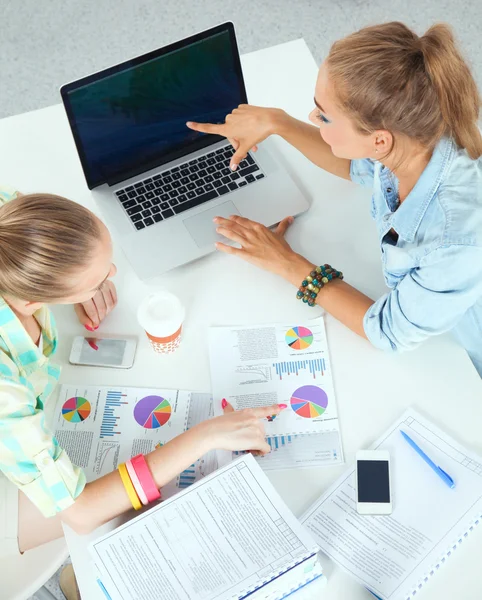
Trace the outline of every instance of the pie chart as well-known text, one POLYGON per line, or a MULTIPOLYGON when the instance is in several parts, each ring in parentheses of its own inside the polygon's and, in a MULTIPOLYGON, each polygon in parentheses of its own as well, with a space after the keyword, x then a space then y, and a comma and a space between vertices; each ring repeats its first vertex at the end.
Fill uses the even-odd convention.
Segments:
POLYGON ((166 424, 169 420, 171 416, 171 404, 165 399, 156 395, 151 395, 143 398, 137 403, 134 409, 134 418, 138 424, 147 429, 156 429, 166 424))
POLYGON ((303 350, 308 348, 312 344, 313 340, 313 334, 311 330, 305 327, 301 326, 297 326, 289 329, 285 336, 286 343, 293 349, 298 350, 303 350))
POLYGON ((84 398, 80 397, 72 397, 65 402, 62 407, 62 415, 64 419, 72 423, 78 423, 83 421, 88 418, 91 412, 91 405, 89 401, 84 398))
POLYGON ((305 418, 316 418, 322 415, 325 411, 328 405, 328 396, 321 388, 311 385, 306 385, 297 389, 293 394, 290 401, 291 407, 296 414, 305 418))

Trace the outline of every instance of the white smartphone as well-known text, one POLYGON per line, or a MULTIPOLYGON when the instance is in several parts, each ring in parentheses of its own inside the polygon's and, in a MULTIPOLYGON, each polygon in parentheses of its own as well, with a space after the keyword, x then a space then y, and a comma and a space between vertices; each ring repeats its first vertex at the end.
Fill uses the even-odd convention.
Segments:
POLYGON ((356 483, 357 505, 357 513, 364 515, 387 515, 392 513, 392 504, 390 474, 390 454, 386 451, 377 450, 379 451, 359 451, 356 455, 356 483))
POLYGON ((77 336, 73 342, 69 360, 72 364, 104 367, 125 368, 129 368, 133 365, 137 344, 137 339, 133 337, 120 338, 110 337, 101 337, 103 338, 77 336))

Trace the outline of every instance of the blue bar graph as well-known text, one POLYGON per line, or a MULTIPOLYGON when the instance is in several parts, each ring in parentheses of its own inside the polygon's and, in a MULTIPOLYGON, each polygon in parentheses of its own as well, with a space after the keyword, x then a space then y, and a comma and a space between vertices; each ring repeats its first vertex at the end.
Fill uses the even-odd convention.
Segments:
POLYGON ((319 359, 309 359, 272 363, 276 370, 276 373, 282 381, 283 376, 298 375, 300 370, 308 369, 314 380, 319 373, 322 377, 326 371, 325 358, 319 359))
POLYGON ((285 436, 269 437, 269 435, 266 439, 267 443, 270 445, 272 452, 284 446, 291 444, 293 439, 298 436, 285 436))
POLYGON ((196 480, 196 476, 195 463, 188 468, 184 470, 179 476, 178 487, 182 489, 187 487, 193 484, 196 480))
POLYGON ((101 439, 112 437, 121 433, 121 431, 115 429, 117 426, 117 422, 120 417, 115 415, 115 411, 117 407, 128 404, 128 402, 122 399, 127 395, 117 391, 108 391, 107 393, 103 417, 101 426, 100 435, 101 439))

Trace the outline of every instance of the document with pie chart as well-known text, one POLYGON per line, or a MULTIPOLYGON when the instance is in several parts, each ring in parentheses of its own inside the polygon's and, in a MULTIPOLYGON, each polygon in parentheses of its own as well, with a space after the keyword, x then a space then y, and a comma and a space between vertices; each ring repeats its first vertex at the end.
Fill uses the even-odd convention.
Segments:
MULTIPOLYGON (((283 445, 292 444, 294 436, 332 432, 339 433, 338 415, 323 317, 299 323, 224 327, 211 327, 209 334, 210 365, 215 411, 221 415, 221 404, 223 397, 236 409, 251 408, 283 403, 287 405, 286 409, 274 419, 268 416, 266 424, 266 431, 269 438, 283 438, 283 445)), ((280 446, 280 439, 269 444, 275 450, 280 446)), ((341 442, 338 449, 341 454, 341 442)))
MULTIPOLYGON (((60 446, 66 451, 73 463, 83 468, 89 482, 116 469, 119 464, 140 453, 145 454, 166 443, 201 420, 209 418, 212 407, 211 395, 178 390, 109 386, 69 385, 60 386, 56 409, 55 435, 60 446)), ((192 465, 187 472, 181 474, 177 481, 177 489, 183 488, 216 467, 211 458, 201 465, 192 465)))

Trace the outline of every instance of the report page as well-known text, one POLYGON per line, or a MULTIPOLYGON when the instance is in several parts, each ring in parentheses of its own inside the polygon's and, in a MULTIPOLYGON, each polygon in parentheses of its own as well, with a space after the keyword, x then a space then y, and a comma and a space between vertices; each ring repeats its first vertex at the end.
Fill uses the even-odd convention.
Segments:
POLYGON ((302 527, 283 502, 251 455, 247 454, 93 543, 91 549, 102 583, 113 600, 199 600, 225 600, 242 597, 266 582, 279 577, 280 572, 301 561, 318 550, 309 533, 302 527))

